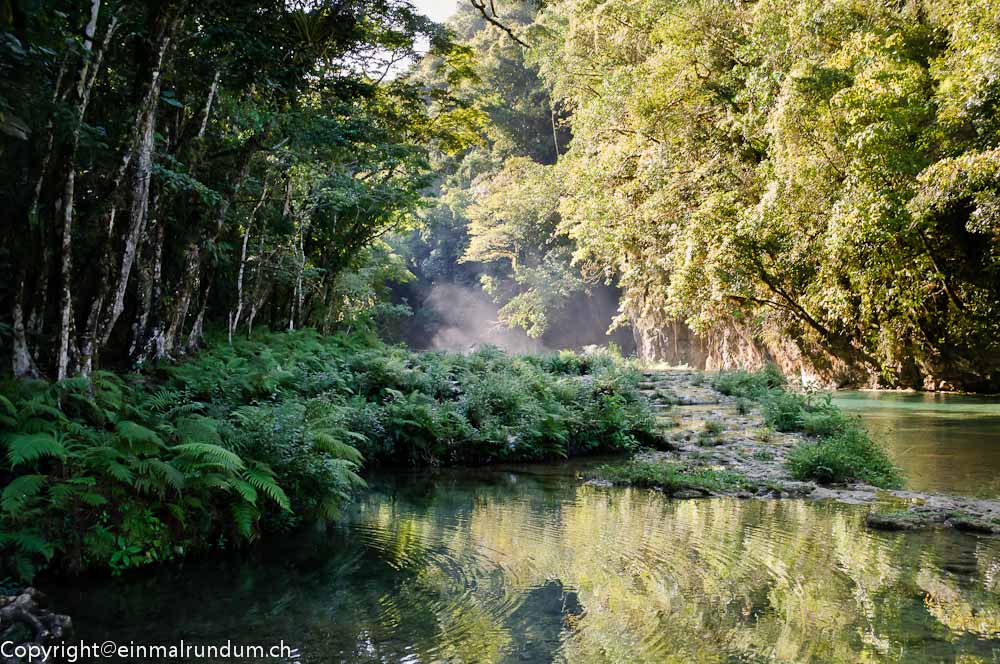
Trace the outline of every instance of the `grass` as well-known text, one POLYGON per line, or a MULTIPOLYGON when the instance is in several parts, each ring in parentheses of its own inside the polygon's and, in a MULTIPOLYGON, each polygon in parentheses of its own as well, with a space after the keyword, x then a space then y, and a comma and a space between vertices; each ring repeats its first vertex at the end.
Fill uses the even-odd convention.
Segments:
POLYGON ((683 490, 694 490, 711 493, 722 493, 753 488, 752 484, 740 474, 730 471, 701 468, 692 468, 676 463, 641 460, 633 460, 623 464, 613 464, 600 466, 594 471, 593 476, 620 485, 628 485, 661 489, 665 494, 672 495, 683 490))

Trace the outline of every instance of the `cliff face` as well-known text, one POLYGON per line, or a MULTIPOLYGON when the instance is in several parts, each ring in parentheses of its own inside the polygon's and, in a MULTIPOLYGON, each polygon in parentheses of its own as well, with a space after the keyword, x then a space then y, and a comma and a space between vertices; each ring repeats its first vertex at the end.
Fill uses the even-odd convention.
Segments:
POLYGON ((768 363, 775 363, 785 375, 799 379, 802 383, 829 388, 903 388, 934 391, 1000 392, 1000 374, 995 369, 1000 363, 1000 357, 984 357, 977 364, 948 358, 919 361, 910 357, 895 367, 878 368, 866 361, 860 353, 842 352, 836 354, 809 339, 805 334, 752 330, 748 326, 734 323, 719 326, 704 334, 696 334, 684 322, 677 321, 668 325, 651 328, 633 327, 637 355, 644 360, 692 367, 708 371, 739 369, 757 369, 768 363))

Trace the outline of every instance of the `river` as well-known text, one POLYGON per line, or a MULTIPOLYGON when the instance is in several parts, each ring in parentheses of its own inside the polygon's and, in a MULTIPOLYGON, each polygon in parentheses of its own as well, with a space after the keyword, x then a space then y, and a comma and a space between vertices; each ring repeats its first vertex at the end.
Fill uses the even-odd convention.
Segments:
MULTIPOLYGON (((577 480, 581 464, 568 464, 374 475, 367 492, 336 526, 271 542, 244 555, 195 561, 121 579, 86 582, 55 592, 55 604, 73 616, 81 638, 122 643, 219 643, 291 644, 298 654, 271 662, 962 662, 1000 662, 1000 539, 939 530, 914 533, 882 533, 864 528, 864 507, 795 500, 667 500, 655 491, 593 487, 577 480)), ((838 395, 838 404, 860 413, 886 441, 915 488, 995 495, 1000 466, 1000 423, 995 402, 975 399, 855 393, 838 395)))

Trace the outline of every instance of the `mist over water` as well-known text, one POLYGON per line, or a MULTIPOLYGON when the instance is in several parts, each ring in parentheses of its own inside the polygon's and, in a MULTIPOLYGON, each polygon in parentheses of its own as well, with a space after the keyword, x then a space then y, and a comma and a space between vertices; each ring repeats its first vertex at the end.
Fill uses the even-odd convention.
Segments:
POLYGON ((524 331, 507 327, 499 321, 498 307, 482 290, 451 284, 436 284, 424 304, 433 309, 441 322, 431 341, 431 347, 436 350, 466 351, 481 345, 495 345, 511 353, 527 353, 548 350, 540 341, 530 338, 524 331))

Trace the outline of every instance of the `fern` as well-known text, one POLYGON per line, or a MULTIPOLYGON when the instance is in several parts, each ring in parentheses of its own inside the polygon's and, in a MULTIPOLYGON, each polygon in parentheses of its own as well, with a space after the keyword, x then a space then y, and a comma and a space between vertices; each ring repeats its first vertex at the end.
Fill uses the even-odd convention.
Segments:
POLYGON ((34 462, 45 457, 50 457, 62 460, 66 458, 67 451, 62 443, 52 434, 44 432, 25 434, 13 434, 7 440, 7 456, 12 466, 34 462))
POLYGON ((129 447, 136 451, 142 451, 148 453, 164 446, 164 443, 157 433, 146 427, 131 421, 124 420, 117 423, 115 429, 120 439, 126 443, 129 447))
POLYGON ((176 430, 184 442, 211 444, 217 446, 222 442, 219 432, 219 422, 211 418, 199 415, 191 415, 178 419, 176 423, 176 430))
POLYGON ((142 487, 143 492, 150 493, 155 492, 162 493, 166 488, 171 488, 177 491, 181 491, 185 484, 185 475, 171 464, 159 458, 149 458, 137 461, 134 465, 134 470, 140 477, 134 481, 135 486, 142 487))
POLYGON ((244 462, 237 454, 218 445, 205 443, 184 443, 172 447, 171 449, 181 454, 198 459, 205 463, 216 465, 226 470, 233 471, 244 468, 244 462))
POLYGON ((237 479, 232 482, 233 487, 240 495, 245 502, 256 505, 258 497, 258 492, 251 483, 241 479, 237 479))
POLYGON ((39 474, 32 474, 18 476, 8 484, 0 495, 0 507, 3 511, 12 513, 22 509, 26 501, 39 493, 47 481, 48 476, 39 474))
MULTIPOLYGON (((327 429, 318 431, 311 432, 311 438, 314 445, 319 449, 332 455, 337 458, 348 460, 355 464, 360 465, 363 461, 363 456, 356 448, 349 445, 333 435, 332 430, 327 429)), ((337 431, 342 435, 348 435, 363 442, 367 440, 363 435, 348 431, 337 431)))
POLYGON ((34 528, 19 530, 15 530, 7 532, 0 532, 0 546, 11 545, 24 554, 37 554, 48 560, 54 556, 55 552, 54 546, 41 532, 34 528))
POLYGON ((91 477, 77 477, 62 481, 52 485, 49 490, 50 498, 53 505, 62 508, 70 508, 76 500, 93 507, 104 505, 107 501, 105 497, 89 489, 96 486, 96 480, 91 477))
POLYGON ((289 498, 284 491, 275 481, 272 471, 263 464, 254 463, 244 471, 243 476, 244 480, 260 492, 267 496, 286 512, 291 510, 289 498))
POLYGON ((254 506, 247 503, 238 503, 233 506, 231 512, 236 530, 243 539, 252 541, 254 525, 259 517, 259 512, 254 506))

